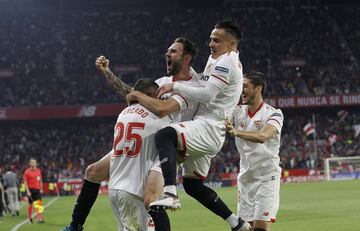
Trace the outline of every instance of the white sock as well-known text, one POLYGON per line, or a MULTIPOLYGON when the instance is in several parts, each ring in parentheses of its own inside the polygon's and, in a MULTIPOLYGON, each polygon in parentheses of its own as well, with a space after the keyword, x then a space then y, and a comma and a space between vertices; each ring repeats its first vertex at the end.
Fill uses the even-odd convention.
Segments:
POLYGON ((226 221, 231 227, 232 228, 236 227, 239 223, 239 219, 235 214, 231 214, 226 220, 226 221))
POLYGON ((176 187, 175 185, 169 185, 164 187, 164 192, 170 193, 176 196, 177 196, 177 192, 176 187))

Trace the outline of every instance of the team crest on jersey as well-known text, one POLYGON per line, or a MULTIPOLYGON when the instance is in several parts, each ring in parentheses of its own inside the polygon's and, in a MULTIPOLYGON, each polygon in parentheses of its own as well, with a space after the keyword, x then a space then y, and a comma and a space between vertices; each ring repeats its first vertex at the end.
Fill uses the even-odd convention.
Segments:
POLYGON ((255 127, 259 130, 260 129, 262 128, 263 124, 261 120, 258 120, 254 122, 255 127))
POLYGON ((244 122, 240 122, 240 124, 239 124, 241 128, 244 128, 245 127, 245 123, 244 122))

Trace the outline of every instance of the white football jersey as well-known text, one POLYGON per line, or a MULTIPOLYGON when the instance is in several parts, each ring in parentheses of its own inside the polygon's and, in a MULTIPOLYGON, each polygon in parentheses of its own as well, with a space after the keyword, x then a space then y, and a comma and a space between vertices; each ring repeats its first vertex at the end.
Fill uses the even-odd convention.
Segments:
MULTIPOLYGON (((178 94, 169 93, 162 95, 162 99, 172 98, 174 99, 179 103, 180 107, 180 111, 175 112, 170 115, 171 118, 173 123, 175 123, 183 121, 188 121, 192 120, 194 116, 198 109, 199 103, 182 96, 178 94)), ((201 86, 201 83, 199 79, 195 78, 193 78, 190 76, 188 80, 177 80, 173 78, 173 76, 168 77, 166 76, 161 78, 160 78, 155 81, 159 86, 161 86, 167 83, 176 82, 174 81, 179 82, 186 85, 196 87, 201 86)))
POLYGON ((113 148, 111 152, 110 171, 109 189, 114 189, 121 190, 143 197, 145 181, 151 168, 154 167, 154 163, 158 162, 158 154, 155 145, 154 137, 156 132, 162 128, 169 125, 170 120, 169 117, 160 118, 139 104, 134 104, 124 109, 119 115, 114 130, 114 141, 113 148))
POLYGON ((276 134, 264 143, 259 143, 248 141, 235 137, 235 141, 237 149, 240 155, 240 167, 239 180, 271 180, 273 176, 278 177, 281 172, 281 169, 279 165, 279 160, 278 152, 279 154, 281 132, 283 124, 283 114, 280 109, 276 109, 269 105, 263 102, 255 113, 251 115, 247 105, 240 105, 235 108, 233 112, 233 120, 236 129, 246 131, 256 131, 261 130, 264 125, 269 124, 273 125, 277 130, 276 134))
POLYGON ((231 52, 221 55, 217 59, 213 59, 210 55, 204 71, 200 79, 203 83, 203 85, 209 82, 217 86, 221 91, 210 102, 205 104, 200 102, 199 109, 196 116, 209 116, 209 115, 218 119, 223 120, 229 116, 239 101, 243 86, 243 75, 242 66, 240 61, 238 52, 231 51, 231 52))

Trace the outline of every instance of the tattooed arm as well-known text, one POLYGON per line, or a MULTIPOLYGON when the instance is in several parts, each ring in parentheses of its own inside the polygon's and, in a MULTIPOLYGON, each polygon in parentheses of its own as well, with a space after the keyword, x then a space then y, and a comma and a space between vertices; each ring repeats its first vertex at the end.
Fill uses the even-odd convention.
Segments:
POLYGON ((133 91, 133 88, 124 82, 112 72, 109 68, 109 60, 104 57, 105 56, 101 56, 96 59, 95 65, 106 78, 108 85, 116 91, 122 98, 122 99, 126 100, 126 96, 129 92, 133 91))

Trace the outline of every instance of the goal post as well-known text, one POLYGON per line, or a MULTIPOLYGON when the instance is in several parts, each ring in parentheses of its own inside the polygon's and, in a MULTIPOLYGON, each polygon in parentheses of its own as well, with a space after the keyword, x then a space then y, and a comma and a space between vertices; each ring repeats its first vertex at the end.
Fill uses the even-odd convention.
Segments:
POLYGON ((324 170, 325 178, 327 181, 334 180, 341 180, 360 179, 360 156, 356 156, 352 157, 333 157, 324 159, 324 170))

